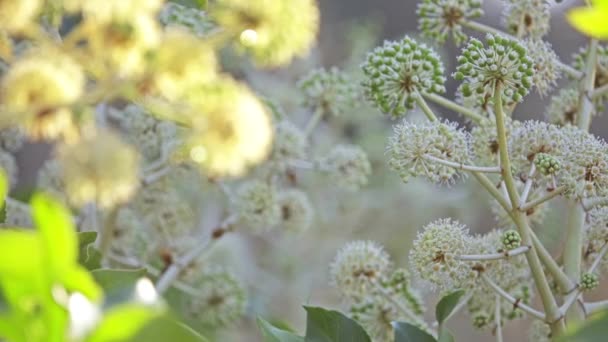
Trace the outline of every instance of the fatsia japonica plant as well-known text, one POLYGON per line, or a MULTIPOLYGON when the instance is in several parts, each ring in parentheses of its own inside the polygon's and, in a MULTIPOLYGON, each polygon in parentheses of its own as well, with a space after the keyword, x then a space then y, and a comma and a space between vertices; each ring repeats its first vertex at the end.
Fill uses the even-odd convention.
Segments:
POLYGON ((319 30, 319 11, 314 0, 219 0, 215 1, 111 0, 0 1, 0 163, 6 174, 7 193, 0 237, 0 340, 19 341, 180 341, 218 339, 216 333, 235 324, 247 313, 249 284, 211 254, 214 244, 228 235, 241 234, 267 239, 279 234, 301 235, 312 226, 315 212, 304 177, 313 173, 352 193, 366 184, 372 168, 363 149, 347 142, 315 147, 311 137, 325 118, 341 115, 358 104, 360 90, 348 74, 336 68, 301 73, 298 85, 301 111, 307 113, 307 123, 293 122, 280 105, 239 77, 230 62, 248 70, 279 68, 309 53, 319 30), (15 154, 43 144, 52 152, 37 170, 18 170, 15 154), (35 196, 29 196, 16 188, 19 176, 36 177, 35 196))

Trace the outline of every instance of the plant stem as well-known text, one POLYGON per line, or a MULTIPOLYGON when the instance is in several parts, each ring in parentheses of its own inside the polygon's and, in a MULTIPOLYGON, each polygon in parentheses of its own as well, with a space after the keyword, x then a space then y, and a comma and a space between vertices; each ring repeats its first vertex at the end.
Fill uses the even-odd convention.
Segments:
POLYGON ((525 183, 524 188, 521 195, 518 207, 520 208, 525 205, 525 201, 526 202, 530 192, 532 185, 534 176, 536 171, 536 167, 534 163, 531 163, 531 168, 525 183))
MULTIPOLYGON (((506 128, 505 126, 500 83, 494 87, 493 101, 494 99, 494 112, 496 120, 498 143, 499 147, 500 163, 502 171, 502 177, 505 183, 511 204, 511 208, 516 208, 519 202, 519 194, 512 174, 507 142, 506 128)), ((564 331, 565 327, 564 323, 560 316, 558 307, 550 288, 535 248, 532 248, 526 255, 527 260, 546 313, 551 323, 551 329, 553 336, 559 336, 564 331)), ((513 209, 513 218, 524 245, 531 245, 533 244, 527 219, 522 211, 513 209)))
POLYGON ((524 212, 533 208, 545 202, 550 200, 555 197, 561 194, 566 190, 566 186, 561 186, 557 188, 536 199, 529 202, 520 207, 519 209, 524 212))
POLYGON ((426 154, 422 157, 428 160, 447 166, 460 170, 467 171, 481 172, 490 173, 500 173, 500 167, 496 166, 497 167, 483 167, 471 165, 467 165, 450 161, 436 157, 431 155, 426 154))
POLYGON ((607 84, 595 89, 594 90, 591 97, 592 97, 593 100, 597 99, 597 98, 608 94, 608 84, 607 84))
POLYGON ((433 122, 438 120, 437 118, 420 93, 418 93, 416 97, 416 102, 421 109, 430 121, 433 122))
POLYGON ((496 336, 497 342, 503 342, 502 328, 501 315, 500 295, 496 294, 495 299, 495 316, 496 332, 496 336))
POLYGON ((557 283, 561 290, 565 293, 570 293, 575 290, 577 286, 565 273, 547 250, 541 242, 536 235, 533 230, 529 230, 533 241, 533 245, 537 252, 541 261, 557 283))
POLYGON ((106 263, 107 259, 107 255, 111 248, 112 244, 115 234, 115 220, 117 213, 117 209, 114 208, 109 210, 106 218, 101 222, 99 221, 99 217, 96 206, 93 208, 95 211, 95 216, 94 220, 97 222, 96 225, 100 229, 98 231, 99 235, 96 242, 96 246, 100 252, 102 260, 101 261, 102 265, 106 263))
POLYGON ((433 102, 453 111, 461 114, 469 118, 475 122, 480 123, 485 120, 487 120, 487 118, 474 111, 459 104, 443 97, 439 95, 431 93, 424 93, 423 96, 427 99, 433 102))
MULTIPOLYGON (((480 32, 489 33, 509 38, 513 40, 520 40, 514 36, 500 30, 484 24, 475 21, 466 20, 462 21, 462 26, 480 32)), ((580 72, 569 65, 562 62, 558 61, 557 66, 571 77, 575 79, 579 79, 584 75, 580 72)))
POLYGON ((304 130, 304 134, 306 137, 310 136, 310 135, 314 129, 316 127, 323 116, 324 115, 324 111, 322 107, 318 106, 315 110, 312 116, 306 125, 305 129, 304 130))
POLYGON ((485 282, 488 285, 495 291, 497 295, 499 295, 510 303, 514 305, 515 308, 518 308, 532 316, 543 321, 546 321, 546 317, 545 314, 521 302, 521 300, 516 298, 512 296, 501 288, 495 283, 486 275, 482 273, 481 277, 485 282))
POLYGON ((482 261, 495 260, 506 259, 510 257, 516 256, 527 252, 532 248, 529 246, 520 246, 520 247, 500 253, 487 254, 473 255, 460 255, 455 257, 455 259, 469 261, 482 261))
POLYGON ((580 84, 580 88, 577 126, 581 129, 588 131, 591 123, 591 116, 593 109, 593 103, 591 99, 593 94, 596 75, 596 66, 598 41, 595 39, 591 39, 588 50, 588 54, 586 62, 586 67, 584 73, 584 78, 580 84))
POLYGON ((477 172, 470 172, 482 186, 490 193, 510 216, 512 216, 512 208, 510 204, 507 200, 485 174, 477 172))
POLYGON ((597 206, 604 206, 608 205, 608 197, 595 197, 582 202, 584 208, 588 211, 597 206))
MULTIPOLYGON (((566 275, 571 279, 579 280, 581 274, 582 252, 581 250, 583 234, 583 229, 585 218, 585 213, 582 205, 578 202, 571 201, 569 204, 568 213, 568 224, 566 234, 566 240, 563 255, 563 264, 566 275)), ((580 308, 574 307, 566 313, 566 319, 568 324, 578 322, 584 320, 584 314, 580 308)))

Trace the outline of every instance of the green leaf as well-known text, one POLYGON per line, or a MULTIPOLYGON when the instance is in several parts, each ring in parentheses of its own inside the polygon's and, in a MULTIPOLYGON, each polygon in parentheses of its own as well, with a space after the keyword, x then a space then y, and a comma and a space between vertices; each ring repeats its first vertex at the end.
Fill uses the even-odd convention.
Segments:
POLYGON ((332 310, 328 310, 318 307, 314 307, 304 306, 307 313, 307 324, 305 341, 310 342, 336 342, 340 341, 359 342, 371 342, 370 338, 363 328, 355 321, 349 318, 340 312, 332 310))
POLYGON ((4 278, 12 279, 14 282, 18 279, 30 279, 42 269, 42 248, 40 239, 37 233, 33 231, 7 230, 0 230, 0 280, 4 278))
POLYGON ((89 231, 85 232, 80 232, 76 235, 78 235, 78 239, 79 249, 82 249, 95 242, 95 241, 97 237, 97 232, 92 231, 89 231))
POLYGON ((458 290, 451 293, 443 297, 439 302, 436 307, 436 319, 439 325, 443 324, 443 323, 450 315, 456 306, 459 302, 461 297, 466 293, 462 290, 458 290))
POLYGON ((608 25, 605 23, 608 22, 608 1, 604 0, 594 0, 592 6, 587 6, 574 8, 567 13, 567 18, 572 26, 586 35, 601 39, 608 39, 608 25))
POLYGON ((111 342, 131 341, 136 335, 147 323, 161 315, 163 313, 150 307, 139 304, 127 304, 116 306, 105 314, 103 319, 98 326, 89 336, 85 342, 111 342))
POLYGON ((419 328, 411 324, 404 322, 393 322, 393 326, 395 334, 395 342, 437 342, 435 338, 419 328))
POLYGON ((42 193, 34 194, 31 204, 33 219, 42 239, 44 252, 46 260, 46 265, 49 269, 50 274, 57 275, 67 271, 74 266, 77 260, 78 246, 78 240, 71 216, 66 208, 48 195, 42 193))
POLYGON ((144 268, 136 269, 103 269, 91 270, 91 273, 98 284, 103 288, 105 292, 113 292, 125 290, 131 291, 139 278, 146 276, 146 272, 144 268))
POLYGON ((137 333, 133 338, 128 341, 133 342, 164 342, 168 341, 191 342, 208 342, 208 339, 207 339, 186 325, 177 321, 172 317, 168 315, 162 315, 164 316, 157 317, 149 321, 137 333))
POLYGON ((304 342, 304 337, 298 336, 292 333, 278 328, 274 326, 260 317, 257 317, 257 324, 259 328, 262 332, 264 338, 263 342, 304 342))
POLYGON ((582 324, 575 327, 575 329, 571 329, 557 341, 564 342, 602 342, 606 341, 606 336, 608 336, 608 310, 601 313, 595 314, 591 316, 582 324))
POLYGON ((454 338, 452 334, 446 329, 441 329, 439 333, 439 337, 438 341, 441 342, 454 342, 454 338))
POLYGON ((82 232, 78 233, 79 249, 79 257, 78 262, 88 270, 93 270, 101 268, 101 254, 98 249, 97 250, 93 244, 98 236, 97 232, 88 231, 90 232, 82 232))

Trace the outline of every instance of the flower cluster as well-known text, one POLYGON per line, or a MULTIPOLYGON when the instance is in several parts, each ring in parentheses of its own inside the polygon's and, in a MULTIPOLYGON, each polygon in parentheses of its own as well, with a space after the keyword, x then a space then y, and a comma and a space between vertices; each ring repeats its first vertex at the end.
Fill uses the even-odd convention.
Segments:
POLYGON ((468 143, 469 137, 465 132, 457 128, 456 124, 448 122, 431 122, 416 124, 405 120, 400 124, 396 125, 388 143, 387 150, 389 157, 389 167, 398 173, 405 183, 412 177, 423 176, 433 183, 451 184, 461 173, 457 168, 440 163, 428 157, 437 158, 460 165, 468 163, 470 159, 468 143))
POLYGON ((445 86, 444 67, 436 53, 424 44, 419 43, 407 36, 399 41, 386 41, 382 47, 378 47, 368 54, 366 60, 361 66, 366 78, 363 84, 365 94, 368 99, 384 113, 397 117, 402 115, 409 109, 413 109, 417 96, 426 93, 445 93, 445 86))
POLYGON ((509 33, 516 35, 519 37, 526 36, 536 39, 541 38, 548 33, 550 25, 550 9, 547 0, 506 0, 506 6, 504 7, 503 18, 504 23, 509 33))
POLYGON ((331 150, 321 161, 321 165, 330 173, 332 179, 340 186, 348 190, 355 191, 367 184, 371 171, 371 165, 365 152, 360 147, 353 145, 338 145, 331 150))
POLYGON ((561 77, 561 68, 558 64, 559 60, 552 48, 550 44, 540 39, 526 39, 524 44, 529 56, 533 63, 533 67, 534 71, 532 75, 532 82, 537 92, 542 96, 546 95, 557 84, 557 80, 561 77))
MULTIPOLYGON (((595 88, 599 88, 608 84, 608 46, 604 44, 600 44, 597 48, 596 55, 596 63, 594 85, 595 88)), ((583 48, 577 53, 573 55, 573 67, 582 72, 583 72, 587 63, 588 53, 588 49, 583 48)), ((595 98, 594 101, 598 111, 600 114, 603 110, 603 105, 608 99, 608 95, 604 94, 603 95, 595 98)))
POLYGON ((525 47, 517 41, 502 37, 488 34, 486 38, 487 47, 479 40, 471 38, 458 59, 458 67, 454 75, 456 79, 464 82, 462 92, 465 97, 475 96, 481 103, 488 97, 493 96, 495 90, 500 91, 504 101, 520 102, 524 96, 528 94, 533 82, 532 77, 534 73, 534 62, 529 56, 525 47))
POLYGON ((479 17, 483 15, 482 0, 424 0, 419 2, 416 13, 419 19, 418 29, 426 36, 435 39, 440 43, 444 43, 449 33, 451 33, 453 38, 458 46, 467 40, 467 36, 462 30, 462 23, 467 20, 479 17))
POLYGON ((253 180, 242 185, 238 190, 235 200, 239 215, 242 220, 257 231, 267 231, 278 223, 281 218, 281 208, 278 203, 276 189, 272 186, 264 182, 257 180, 253 180))
POLYGON ((298 86, 304 97, 304 104, 308 107, 316 108, 317 110, 321 110, 325 113, 335 115, 343 114, 355 106, 359 96, 357 87, 354 81, 345 73, 334 67, 329 70, 321 69, 313 70, 306 75, 298 82, 298 86))

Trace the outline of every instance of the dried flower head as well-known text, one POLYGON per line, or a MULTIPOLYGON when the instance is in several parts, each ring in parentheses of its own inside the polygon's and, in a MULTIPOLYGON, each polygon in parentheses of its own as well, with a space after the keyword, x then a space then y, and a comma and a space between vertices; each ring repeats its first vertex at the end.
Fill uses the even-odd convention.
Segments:
POLYGON ((480 41, 475 38, 471 38, 458 59, 458 67, 454 75, 456 79, 464 82, 462 89, 463 95, 467 97, 474 96, 483 103, 494 94, 494 89, 498 87, 505 102, 520 102, 524 96, 528 94, 533 82, 532 77, 534 73, 534 62, 528 55, 526 49, 521 43, 501 36, 488 34, 486 38, 487 47, 480 41))
POLYGON ((284 65, 288 63, 295 57, 301 57, 307 54, 317 35, 319 28, 319 11, 314 0, 285 0, 263 1, 239 0, 218 0, 210 8, 210 13, 212 17, 221 27, 238 36, 240 40, 240 49, 244 50, 250 54, 257 65, 267 67, 284 65))
POLYGON ((412 177, 424 176, 433 183, 452 184, 462 173, 453 167, 444 165, 428 158, 429 156, 460 164, 465 164, 469 162, 468 134, 457 128, 456 123, 435 121, 418 124, 404 120, 401 124, 394 126, 393 134, 389 139, 387 150, 390 158, 389 163, 390 168, 398 173, 405 183, 412 177))
POLYGON ((418 25, 419 30, 426 36, 434 39, 440 43, 444 43, 448 35, 451 34, 456 44, 459 45, 466 41, 467 36, 462 29, 462 23, 467 20, 480 17, 483 13, 481 6, 482 0, 422 0, 418 5, 416 12, 419 18, 418 25))
POLYGON ((347 74, 334 67, 329 70, 321 69, 314 69, 298 81, 298 87, 304 97, 304 104, 308 107, 315 108, 323 111, 323 113, 334 115, 339 115, 346 112, 354 107, 359 97, 357 84, 347 74))
POLYGON ((390 258, 382 246, 377 243, 370 241, 354 241, 349 243, 339 250, 330 267, 330 273, 331 283, 340 290, 343 294, 352 298, 358 298, 363 297, 374 289, 383 277, 386 277, 391 268, 391 263, 390 258))
POLYGON ((419 43, 407 36, 399 41, 385 41, 384 45, 376 48, 368 55, 366 60, 361 67, 366 77, 363 86, 366 97, 378 108, 384 113, 396 117, 402 116, 409 109, 413 109, 417 98, 422 93, 441 93, 445 92, 444 68, 438 55, 424 44, 419 43))

